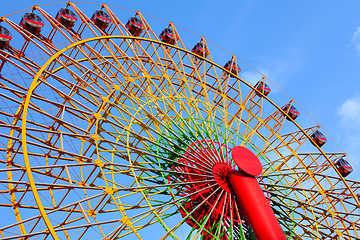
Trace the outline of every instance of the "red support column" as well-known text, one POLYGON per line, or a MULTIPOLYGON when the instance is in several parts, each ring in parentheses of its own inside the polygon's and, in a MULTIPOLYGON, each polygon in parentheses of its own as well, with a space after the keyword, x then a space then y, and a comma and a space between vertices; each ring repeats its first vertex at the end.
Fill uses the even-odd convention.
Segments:
POLYGON ((241 213, 245 215, 248 223, 251 227, 257 240, 287 240, 271 208, 269 203, 265 197, 263 192, 255 176, 260 175, 262 171, 262 167, 260 162, 252 152, 246 148, 237 146, 232 151, 232 158, 241 170, 239 171, 234 171, 228 178, 238 201, 241 213))

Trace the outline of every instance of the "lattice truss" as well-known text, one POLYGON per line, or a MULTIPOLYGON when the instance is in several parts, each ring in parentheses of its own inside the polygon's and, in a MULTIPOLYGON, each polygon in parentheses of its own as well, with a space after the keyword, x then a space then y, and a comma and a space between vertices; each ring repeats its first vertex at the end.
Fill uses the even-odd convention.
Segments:
MULTIPOLYGON (((9 220, 1 220, 0 234, 3 239, 89 239, 141 238, 148 239, 174 238, 179 239, 202 239, 211 218, 216 220, 208 234, 222 239, 250 239, 250 230, 236 209, 236 199, 219 187, 213 177, 210 162, 228 161, 234 165, 229 154, 232 147, 239 145, 248 147, 258 156, 263 166, 263 174, 258 179, 288 239, 359 239, 359 204, 355 193, 360 192, 358 182, 344 179, 335 168, 334 161, 346 153, 325 153, 319 148, 312 145, 309 136, 321 126, 300 127, 295 121, 286 119, 287 113, 279 106, 243 79, 213 62, 211 53, 199 57, 187 49, 174 24, 167 23, 177 38, 173 45, 161 42, 141 13, 135 12, 145 28, 139 37, 133 37, 115 12, 124 10, 103 5, 103 10, 110 15, 112 23, 105 31, 100 30, 77 5, 69 2, 69 6, 76 14, 79 20, 73 30, 66 29, 39 5, 33 8, 46 23, 41 35, 31 34, 16 23, 15 14, 2 19, 17 40, 6 50, 0 50, 1 65, 0 98, 0 137, 1 147, 0 204, 4 212, 9 213, 9 220), (214 202, 206 217, 195 226, 189 226, 187 219, 193 218, 192 212, 184 207, 191 197, 209 188, 214 202), (194 163, 195 151, 201 144, 217 155, 204 153, 204 164, 194 163), (195 184, 201 184, 202 190, 191 190, 195 184), (193 170, 186 172, 180 170, 186 167, 193 170)), ((206 199, 195 203, 197 209, 207 203, 206 199)), ((204 47, 210 50, 205 39, 201 38, 204 47)), ((82 5, 85 10, 94 6, 82 5)), ((260 75, 258 80, 269 81, 260 75)), ((234 63, 239 60, 233 56, 234 63)))

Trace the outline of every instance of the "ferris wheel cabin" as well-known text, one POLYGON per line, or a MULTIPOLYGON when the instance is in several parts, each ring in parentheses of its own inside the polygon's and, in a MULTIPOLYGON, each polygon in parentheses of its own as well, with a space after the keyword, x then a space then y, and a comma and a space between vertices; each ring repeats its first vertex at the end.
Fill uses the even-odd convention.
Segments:
POLYGON ((317 146, 322 147, 327 141, 327 139, 325 137, 320 131, 316 130, 313 134, 310 135, 312 136, 310 136, 316 144, 317 146))
POLYGON ((287 112, 288 116, 286 117, 288 121, 289 119, 290 121, 290 117, 292 120, 295 120, 300 114, 298 110, 292 105, 291 106, 290 105, 289 103, 285 105, 282 109, 283 111, 287 112), (290 109, 289 110, 289 105, 290 107, 290 109))
POLYGON ((64 26, 68 29, 71 29, 75 24, 77 20, 77 17, 74 12, 73 12, 67 8, 61 8, 58 12, 55 18, 64 26))
POLYGON ((109 15, 105 12, 101 10, 96 10, 93 15, 91 19, 97 27, 104 31, 109 25, 111 23, 111 19, 109 15))
POLYGON ((128 30, 132 35, 137 37, 138 36, 140 35, 143 29, 143 25, 141 21, 141 20, 136 17, 131 17, 128 21, 126 25, 125 25, 128 30))
POLYGON ((163 42, 174 45, 175 43, 175 36, 172 30, 168 27, 163 30, 159 36, 159 39, 163 42))
POLYGON ((20 25, 22 27, 26 30, 36 35, 40 33, 44 25, 44 23, 42 19, 37 15, 31 12, 29 12, 24 14, 21 20, 20 25))
MULTIPOLYGON (((238 74, 241 70, 241 69, 238 65, 237 66, 233 60, 229 60, 224 66, 224 68, 232 73, 237 76, 238 74)), ((231 77, 234 77, 232 74, 231 77)))
POLYGON ((12 36, 9 30, 2 26, 0 26, 0 49, 2 49, 6 48, 9 44, 9 43, 12 38, 12 36))
POLYGON ((349 164, 350 163, 343 158, 345 157, 341 157, 339 158, 335 161, 335 165, 342 176, 345 177, 349 175, 353 170, 352 166, 349 164))
POLYGON ((206 57, 208 54, 208 49, 206 49, 206 48, 202 42, 197 43, 194 47, 193 46, 192 52, 200 56, 206 57))
POLYGON ((259 94, 262 93, 265 95, 263 96, 267 96, 271 91, 270 87, 265 83, 262 81, 260 81, 254 86, 260 93, 257 92, 255 92, 256 94, 257 95, 261 97, 263 95, 259 94))

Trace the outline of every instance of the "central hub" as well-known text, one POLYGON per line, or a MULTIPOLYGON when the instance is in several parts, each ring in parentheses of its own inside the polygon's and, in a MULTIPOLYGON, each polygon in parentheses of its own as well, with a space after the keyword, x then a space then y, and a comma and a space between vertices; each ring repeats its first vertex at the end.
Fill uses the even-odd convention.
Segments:
POLYGON ((220 231, 220 235, 224 240, 226 226, 225 225, 218 229, 217 223, 225 219, 235 225, 240 224, 240 216, 237 212, 236 201, 233 201, 233 196, 229 181, 229 176, 234 170, 231 166, 230 154, 231 149, 225 144, 211 140, 205 139, 190 143, 177 161, 180 165, 173 165, 172 170, 182 174, 175 174, 168 177, 168 183, 176 186, 172 191, 185 199, 177 203, 179 212, 183 218, 186 218, 185 222, 193 228, 203 229, 203 239, 209 240, 214 238, 218 235, 217 231, 220 231), (207 218, 211 211, 211 215, 209 219, 207 218))
POLYGON ((232 173, 234 171, 228 164, 224 163, 218 163, 214 165, 212 170, 214 178, 221 188, 223 189, 230 194, 231 194, 231 186, 229 181, 229 177, 232 173))
POLYGON ((180 164, 172 166, 172 170, 180 174, 169 175, 168 180, 171 185, 176 186, 172 189, 176 195, 181 196, 183 200, 177 203, 178 208, 181 215, 192 228, 202 229, 202 239, 206 240, 219 239, 227 239, 228 223, 232 223, 235 230, 244 227, 250 231, 250 226, 257 239, 262 240, 268 240, 273 239, 280 240, 286 240, 281 228, 260 186, 256 177, 262 174, 262 167, 261 163, 254 153, 245 147, 237 146, 231 149, 226 145, 219 142, 204 139, 190 143, 177 161, 180 164), (232 159, 228 158, 231 151, 232 159), (217 225, 222 222, 226 223, 222 225, 217 225), (236 165, 239 169, 234 169, 236 165))

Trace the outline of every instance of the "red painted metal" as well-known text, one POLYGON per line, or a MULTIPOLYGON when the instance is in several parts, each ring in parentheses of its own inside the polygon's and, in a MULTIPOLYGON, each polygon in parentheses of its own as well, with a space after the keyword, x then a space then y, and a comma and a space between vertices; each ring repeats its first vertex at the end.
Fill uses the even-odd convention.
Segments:
MULTIPOLYGON (((177 160, 180 164, 172 166, 172 170, 184 174, 168 176, 168 183, 172 184, 188 182, 186 185, 181 184, 173 190, 182 197, 190 196, 187 200, 176 203, 182 217, 187 217, 185 222, 193 228, 200 229, 203 223, 202 239, 207 240, 212 240, 218 228, 213 224, 223 220, 225 229, 229 227, 227 222, 232 221, 235 225, 243 224, 250 226, 255 235, 258 240, 287 240, 255 176, 259 176, 262 171, 262 166, 258 159, 251 151, 244 147, 237 146, 232 149, 232 158, 240 170, 236 171, 232 166, 227 154, 230 150, 226 145, 210 140, 203 139, 191 143, 182 155, 183 157, 177 160), (230 200, 235 193, 237 201, 230 200), (220 197, 223 188, 228 194, 224 194, 220 197), (207 173, 212 170, 212 176, 207 173), (213 185, 215 180, 218 185, 213 185), (206 223, 203 222, 209 216, 206 223), (210 211, 212 212, 210 216, 208 215, 210 211), (236 212, 238 208, 239 213, 236 212)), ((224 231, 220 239, 228 239, 224 231)))
POLYGON ((77 18, 72 16, 61 13, 58 14, 62 16, 62 17, 71 19, 76 21, 77 19, 77 18))
POLYGON ((237 146, 232 149, 232 157, 238 167, 243 171, 248 174, 252 176, 259 176, 262 172, 262 166, 260 162, 256 156, 248 149, 244 147, 240 146, 237 146))
POLYGON ((251 151, 242 147, 235 147, 232 152, 233 160, 239 165, 240 171, 233 171, 229 178, 232 188, 237 198, 240 210, 241 213, 245 215, 246 221, 251 227, 254 234, 257 240, 285 240, 287 239, 284 234, 257 180, 254 176, 261 170, 261 163, 251 151), (242 166, 247 171, 242 171, 242 166), (250 164, 254 164, 254 167, 251 167, 250 164), (251 172, 250 176, 247 172, 251 172), (260 170, 258 169, 260 164, 260 170))
POLYGON ((3 34, 0 34, 0 38, 5 38, 11 40, 12 38, 12 36, 8 36, 3 34))
POLYGON ((228 180, 228 176, 233 170, 230 165, 230 160, 227 153, 231 150, 227 146, 215 141, 203 139, 191 143, 186 149, 181 158, 176 161, 180 164, 172 166, 172 170, 183 174, 179 175, 177 174, 168 176, 168 184, 174 184, 176 187, 169 193, 175 198, 172 191, 181 197, 190 196, 184 201, 177 202, 176 204, 182 217, 186 217, 190 212, 194 210, 191 215, 184 221, 193 228, 200 229, 206 218, 209 217, 204 226, 201 238, 204 240, 210 240, 214 239, 214 235, 221 235, 222 240, 228 239, 224 230, 230 228, 229 223, 232 222, 238 226, 242 220, 236 212, 236 202, 231 200, 232 194, 228 180), (218 228, 214 224, 222 221, 223 228, 220 233, 216 233, 218 228), (222 193, 223 189, 230 194, 222 193), (184 182, 189 183, 184 186, 184 182), (176 184, 181 182, 181 186, 176 184), (212 211, 211 216, 208 215, 212 211), (212 169, 212 174, 209 173, 212 169))
POLYGON ((44 26, 45 24, 40 22, 28 19, 25 19, 23 20, 29 23, 31 23, 37 25, 44 26))
POLYGON ((232 194, 231 187, 229 181, 229 176, 233 171, 233 170, 228 164, 224 163, 218 163, 214 165, 212 170, 214 178, 221 188, 225 190, 227 193, 232 194))
POLYGON ((191 216, 186 219, 185 222, 190 226, 194 228, 199 228, 201 222, 207 215, 207 214, 210 210, 209 206, 208 204, 204 204, 200 205, 203 200, 201 196, 200 195, 196 195, 189 198, 192 199, 188 202, 183 203, 182 206, 179 206, 179 211, 184 219, 187 215, 189 213, 195 209, 197 206, 197 209, 193 212, 191 216))

